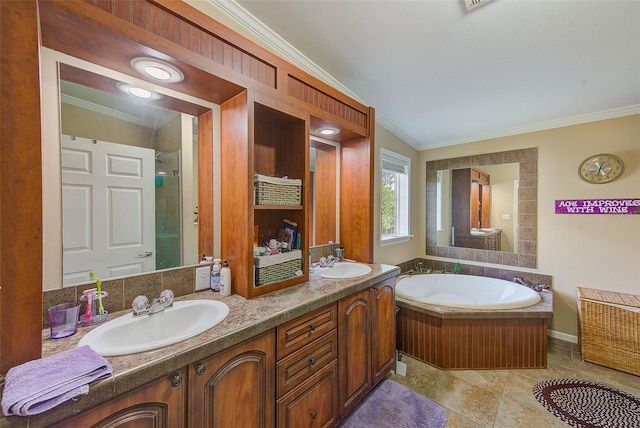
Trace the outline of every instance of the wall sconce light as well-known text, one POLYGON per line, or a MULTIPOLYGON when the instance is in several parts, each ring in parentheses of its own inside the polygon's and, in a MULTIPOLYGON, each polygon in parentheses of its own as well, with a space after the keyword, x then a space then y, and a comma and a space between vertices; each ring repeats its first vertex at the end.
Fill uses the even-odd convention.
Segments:
POLYGON ((138 57, 131 60, 130 64, 136 71, 155 80, 167 83, 174 83, 182 81, 184 77, 183 73, 174 66, 166 62, 157 59, 146 57, 138 57))

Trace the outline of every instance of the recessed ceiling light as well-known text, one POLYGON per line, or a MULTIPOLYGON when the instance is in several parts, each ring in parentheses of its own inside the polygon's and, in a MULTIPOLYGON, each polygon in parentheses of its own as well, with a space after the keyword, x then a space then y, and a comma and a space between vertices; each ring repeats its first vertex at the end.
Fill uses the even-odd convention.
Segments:
POLYGON ((138 98, 150 100, 156 100, 162 98, 162 95, 152 91, 125 83, 119 81, 116 85, 120 90, 126 94, 134 96, 138 98))
POLYGON ((168 83, 174 83, 182 81, 184 77, 183 73, 174 66, 166 62, 157 59, 146 57, 138 57, 131 60, 130 64, 135 70, 144 75, 156 80, 168 83))
POLYGON ((317 128, 315 132, 320 135, 327 136, 335 135, 339 133, 340 132, 337 128, 329 126, 322 126, 324 127, 317 128))

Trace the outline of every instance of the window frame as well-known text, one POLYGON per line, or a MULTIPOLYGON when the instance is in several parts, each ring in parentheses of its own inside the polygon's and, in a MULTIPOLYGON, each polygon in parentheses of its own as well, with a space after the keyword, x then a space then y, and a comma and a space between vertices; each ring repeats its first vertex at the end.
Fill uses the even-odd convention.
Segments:
MULTIPOLYGON (((384 148, 380 148, 380 202, 379 211, 380 215, 379 234, 379 246, 382 247, 407 242, 414 236, 411 233, 411 206, 410 202, 411 188, 411 158, 384 148), (383 180, 384 171, 390 169, 384 168, 385 162, 391 163, 405 169, 406 180, 401 185, 401 189, 402 195, 396 195, 396 199, 400 198, 405 200, 404 206, 400 208, 403 212, 396 214, 396 222, 401 224, 406 229, 399 231, 402 227, 399 228, 397 223, 395 226, 395 233, 391 235, 383 235, 382 226, 382 220, 383 190, 384 189, 383 180)), ((393 171, 399 173, 401 171, 393 171)))

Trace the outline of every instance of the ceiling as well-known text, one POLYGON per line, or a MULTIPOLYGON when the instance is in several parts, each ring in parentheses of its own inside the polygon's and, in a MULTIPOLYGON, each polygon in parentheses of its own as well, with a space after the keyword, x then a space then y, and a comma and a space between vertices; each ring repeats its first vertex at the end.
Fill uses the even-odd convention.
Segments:
POLYGON ((364 103, 376 107, 376 121, 419 150, 640 113, 640 0, 562 1, 488 0, 468 12, 464 0, 416 1, 209 0, 283 57, 364 103))

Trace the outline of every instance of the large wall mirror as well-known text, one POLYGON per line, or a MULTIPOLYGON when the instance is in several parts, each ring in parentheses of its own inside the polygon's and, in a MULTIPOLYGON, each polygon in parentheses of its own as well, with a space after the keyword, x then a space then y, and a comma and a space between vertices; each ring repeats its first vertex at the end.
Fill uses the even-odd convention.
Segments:
POLYGON ((310 246, 326 245, 329 241, 339 242, 340 233, 339 229, 340 183, 340 144, 332 141, 315 136, 310 136, 310 151, 311 207, 309 211, 310 237, 310 246))
MULTIPOLYGON (((210 171, 201 178, 198 166, 199 146, 213 144, 213 128, 214 120, 200 121, 200 117, 219 116, 219 105, 174 91, 47 49, 43 47, 43 154, 43 191, 45 251, 44 256, 44 290, 90 282, 89 271, 102 278, 113 278, 196 264, 200 259, 199 230, 201 215, 198 186, 200 180, 211 181, 210 171), (130 87, 140 87, 152 93, 145 98, 134 97, 130 91, 130 87), (204 137, 210 141, 198 141, 204 137)), ((213 203, 210 195, 206 203, 213 203)), ((211 218, 203 223, 211 225, 211 218)))
POLYGON ((537 148, 510 151, 431 161, 426 163, 427 191, 427 232, 426 255, 531 268, 536 268, 537 232, 537 148))

